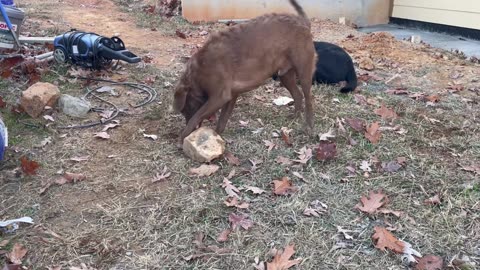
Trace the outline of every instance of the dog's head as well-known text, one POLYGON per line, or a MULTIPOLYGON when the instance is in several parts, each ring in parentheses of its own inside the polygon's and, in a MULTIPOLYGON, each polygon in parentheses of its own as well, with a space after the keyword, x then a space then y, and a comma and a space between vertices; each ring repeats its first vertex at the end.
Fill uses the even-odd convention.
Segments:
POLYGON ((180 82, 176 87, 174 97, 174 102, 173 107, 176 112, 180 113, 184 116, 187 123, 200 108, 206 103, 207 99, 206 97, 200 96, 195 95, 190 86, 188 86, 180 82))

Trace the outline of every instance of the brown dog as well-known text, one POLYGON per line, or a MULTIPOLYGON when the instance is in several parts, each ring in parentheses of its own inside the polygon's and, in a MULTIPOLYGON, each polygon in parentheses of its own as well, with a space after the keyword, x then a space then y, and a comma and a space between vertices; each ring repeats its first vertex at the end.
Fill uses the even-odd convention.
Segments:
POLYGON ((222 133, 231 114, 238 96, 243 93, 254 89, 261 85, 275 73, 279 75, 281 81, 291 94, 294 101, 296 115, 302 110, 302 99, 305 98, 305 116, 308 130, 313 128, 313 109, 311 89, 312 83, 312 75, 315 69, 316 55, 310 30, 310 23, 305 13, 295 0, 289 0, 299 15, 277 14, 269 14, 258 17, 244 24, 234 26, 225 31, 214 34, 207 40, 204 46, 190 58, 176 88, 174 98, 174 109, 185 117, 187 124, 180 136, 180 143, 205 120, 221 108, 221 112, 217 127, 217 132, 222 133), (304 94, 296 86, 296 76, 299 80, 304 94))

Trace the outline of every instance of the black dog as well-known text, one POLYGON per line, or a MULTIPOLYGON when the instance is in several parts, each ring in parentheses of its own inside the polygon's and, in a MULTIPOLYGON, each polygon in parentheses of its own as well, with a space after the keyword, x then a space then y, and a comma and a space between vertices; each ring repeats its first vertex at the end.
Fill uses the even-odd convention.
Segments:
MULTIPOLYGON (((325 42, 314 42, 314 44, 318 58, 316 65, 316 70, 313 76, 313 81, 322 84, 333 84, 346 81, 346 85, 340 90, 343 93, 353 92, 357 86, 357 78, 352 59, 346 51, 337 45, 325 42)), ((276 81, 278 77, 276 74, 272 78, 276 81)))

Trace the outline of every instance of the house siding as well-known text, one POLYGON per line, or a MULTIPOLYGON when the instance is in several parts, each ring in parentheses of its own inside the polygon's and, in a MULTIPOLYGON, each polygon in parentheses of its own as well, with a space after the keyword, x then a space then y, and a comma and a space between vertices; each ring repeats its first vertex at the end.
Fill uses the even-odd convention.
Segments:
POLYGON ((476 0, 395 0, 394 4, 392 17, 419 21, 468 28, 480 30, 480 1, 476 0))
MULTIPOLYGON (((288 0, 182 0, 182 12, 184 17, 190 21, 210 21, 234 19, 249 19, 264 14, 274 12, 284 12, 293 13, 294 11, 288 0)), ((360 26, 364 26, 387 23, 389 19, 391 8, 391 0, 298 0, 299 4, 303 7, 309 17, 323 19, 330 19, 336 21, 341 17, 345 17, 347 20, 360 26)))

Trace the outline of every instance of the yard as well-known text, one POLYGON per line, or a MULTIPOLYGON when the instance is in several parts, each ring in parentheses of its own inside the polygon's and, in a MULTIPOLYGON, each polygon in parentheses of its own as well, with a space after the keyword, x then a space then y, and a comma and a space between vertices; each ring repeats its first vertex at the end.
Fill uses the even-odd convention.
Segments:
MULTIPOLYGON (((144 62, 138 65, 123 64, 119 70, 93 75, 111 79, 148 83, 158 91, 158 98, 149 106, 133 109, 129 105, 142 97, 132 90, 117 87, 120 96, 107 98, 123 106, 118 126, 108 130, 109 140, 94 137, 103 127, 84 129, 59 129, 55 127, 78 122, 55 111, 49 112, 55 122, 41 117, 36 120, 10 109, 29 84, 27 78, 0 80, 0 95, 8 105, 0 110, 9 129, 10 145, 5 162, 0 165, 0 221, 30 215, 35 225, 23 225, 13 234, 0 234, 0 254, 9 254, 15 245, 22 244, 28 251, 21 261, 27 269, 263 269, 263 262, 271 262, 276 251, 295 243, 295 253, 290 259, 302 259, 294 269, 410 269, 402 261, 402 254, 376 248, 380 244, 371 239, 377 228, 384 228, 422 254, 442 257, 446 269, 478 269, 480 262, 480 67, 478 59, 465 59, 461 53, 442 51, 423 44, 396 40, 387 33, 363 34, 350 27, 327 21, 313 20, 312 31, 315 39, 339 44, 349 52, 357 64, 360 86, 354 94, 342 95, 336 86, 314 86, 315 137, 303 133, 303 119, 290 118, 294 106, 276 106, 271 102, 276 98, 289 95, 286 89, 270 80, 262 87, 241 97, 222 137, 226 140, 229 156, 212 162, 220 168, 210 176, 200 177, 188 171, 201 165, 191 160, 176 148, 177 134, 184 125, 184 118, 172 112, 173 89, 187 59, 214 31, 229 28, 224 24, 190 24, 179 17, 163 18, 140 0, 88 0, 82 1, 24 0, 17 4, 28 12, 24 30, 34 36, 52 36, 74 28, 110 36, 120 34, 128 49, 143 57, 144 62), (356 206, 373 191, 387 198, 367 214, 356 206), (249 206, 230 207, 225 204, 229 181, 240 190, 235 193, 249 206), (287 195, 275 195, 273 181, 288 177, 293 185, 287 195), (61 185, 50 184, 66 172, 85 175, 85 180, 61 185), (22 156, 41 164, 34 175, 26 175, 20 167, 22 156), (316 152, 325 143, 335 144, 336 155, 326 158, 316 152), (143 134, 159 136, 154 141, 143 134)), ((42 72, 41 81, 57 84, 63 93, 79 96, 86 91, 85 81, 71 79, 68 74, 79 74, 70 67, 52 64, 42 72)))

